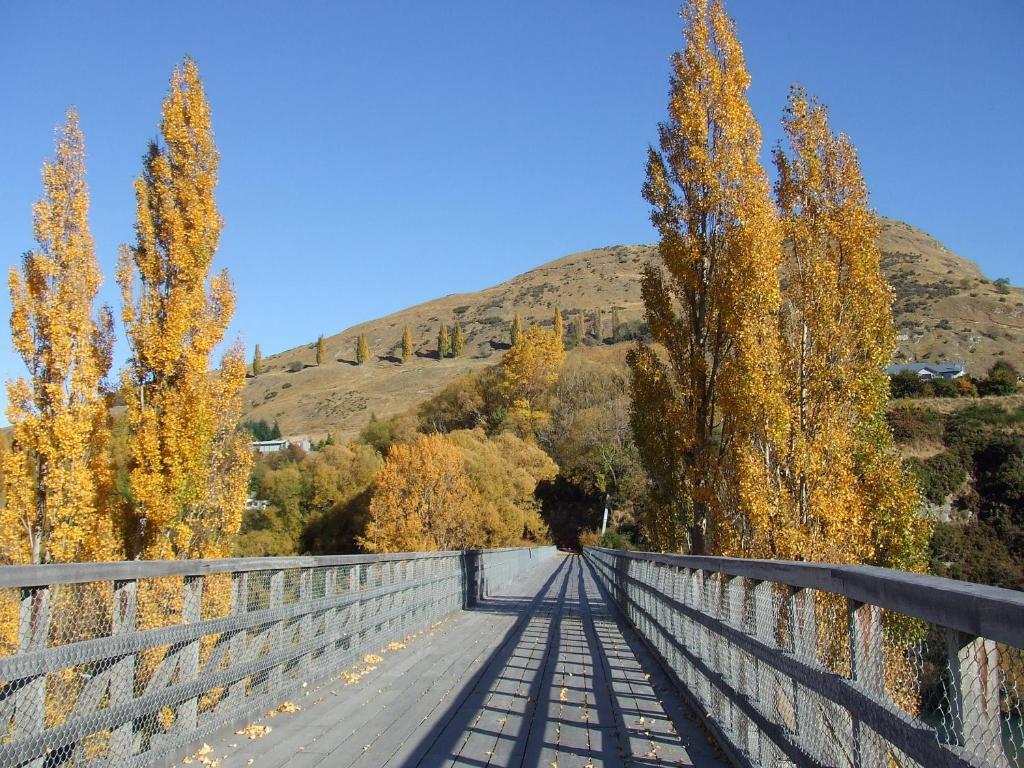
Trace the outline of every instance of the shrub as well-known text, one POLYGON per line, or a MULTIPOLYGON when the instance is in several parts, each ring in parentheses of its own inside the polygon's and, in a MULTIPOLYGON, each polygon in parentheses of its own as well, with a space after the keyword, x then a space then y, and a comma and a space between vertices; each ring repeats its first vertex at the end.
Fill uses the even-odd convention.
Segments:
POLYGON ((892 409, 887 415, 888 420, 894 436, 897 443, 904 444, 922 442, 938 442, 942 439, 945 426, 944 418, 937 412, 931 409, 916 407, 902 407, 892 409))
POLYGON ((924 385, 919 376, 915 373, 911 371, 902 371, 890 377, 890 396, 895 399, 916 397, 920 397, 924 392, 924 385))
POLYGON ((987 377, 978 383, 978 392, 983 395, 1005 395, 1014 394, 1018 389, 1017 379, 1018 375, 1015 369, 1009 362, 999 361, 992 366, 988 373, 987 377))
POLYGON ((946 451, 923 460, 914 458, 907 461, 908 468, 917 476, 922 493, 931 504, 941 504, 962 485, 967 476, 967 469, 963 457, 952 451, 946 451))

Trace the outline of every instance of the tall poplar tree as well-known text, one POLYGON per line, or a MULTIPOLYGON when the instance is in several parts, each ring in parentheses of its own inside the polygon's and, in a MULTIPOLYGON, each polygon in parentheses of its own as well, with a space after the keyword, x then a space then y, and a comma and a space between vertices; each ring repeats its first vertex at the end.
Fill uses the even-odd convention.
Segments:
POLYGON ((326 355, 325 348, 325 341, 323 335, 320 334, 316 343, 316 365, 318 366, 322 365, 326 355))
POLYGON ((13 428, 12 445, 1 457, 5 500, 0 516, 0 563, 39 563, 107 559, 120 554, 113 544, 111 506, 112 473, 106 456, 109 439, 109 396, 103 381, 110 368, 113 337, 111 313, 106 307, 94 314, 93 304, 102 280, 88 223, 89 197, 85 177, 84 141, 75 110, 68 111, 64 127, 58 132, 55 159, 42 165, 44 195, 33 207, 35 250, 23 255, 21 269, 10 269, 11 330, 14 346, 28 369, 28 377, 7 382, 9 419, 13 428))
POLYGON ((882 273, 878 220, 870 205, 855 149, 847 137, 832 133, 826 108, 794 86, 783 122, 789 147, 773 151, 778 177, 775 190, 785 238, 784 259, 785 289, 780 326, 790 419, 784 453, 778 454, 779 472, 787 492, 787 514, 771 519, 750 519, 743 555, 795 559, 812 558, 835 562, 871 562, 909 570, 923 569, 927 526, 917 512, 919 502, 914 481, 902 467, 885 415, 889 384, 884 369, 896 347, 892 310, 893 294, 882 273))
POLYGON ((252 370, 253 376, 258 376, 262 371, 262 358, 260 344, 255 345, 252 363, 252 370))
POLYGON ((451 344, 448 326, 446 324, 442 323, 439 330, 438 337, 438 355, 439 359, 443 359, 451 354, 451 344))
POLYGON ((452 339, 452 357, 459 357, 463 355, 465 351, 465 338, 463 330, 458 320, 456 320, 453 328, 452 339))
POLYGON ((360 333, 357 339, 356 350, 356 359, 358 364, 362 364, 368 361, 370 354, 369 352, 368 341, 365 333, 360 333))
POLYGON ((553 320, 553 332, 558 343, 563 345, 564 349, 564 323, 562 313, 560 307, 556 307, 555 310, 553 320))
POLYGON ((519 312, 515 312, 514 316, 510 336, 511 345, 514 346, 518 343, 522 336, 523 332, 523 323, 519 312))
POLYGON ((122 247, 118 276, 123 296, 123 318, 132 354, 123 379, 129 426, 130 482, 135 505, 124 526, 128 555, 146 558, 208 558, 228 555, 241 522, 252 459, 248 444, 235 428, 241 412, 240 392, 245 378, 244 350, 237 343, 224 354, 219 371, 211 372, 211 356, 223 337, 234 310, 235 295, 226 270, 210 275, 222 227, 214 196, 219 158, 214 142, 209 108, 195 61, 188 59, 172 73, 169 92, 163 103, 159 142, 151 143, 144 158, 142 175, 135 182, 137 213, 135 245, 122 247))
POLYGON ((618 340, 620 325, 621 327, 621 320, 618 308, 614 306, 611 311, 611 338, 613 342, 618 340))
POLYGON ((406 363, 410 361, 414 352, 414 344, 412 332, 410 326, 407 324, 404 329, 402 340, 402 354, 401 358, 403 363, 406 363))
POLYGON ((585 321, 585 317, 582 311, 578 311, 573 317, 571 328, 572 339, 574 346, 582 346, 585 342, 586 334, 585 321))
MULTIPOLYGON (((680 423, 673 450, 661 455, 680 464, 684 490, 689 502, 687 526, 688 550, 697 554, 720 550, 732 544, 736 512, 748 505, 778 505, 766 474, 764 458, 781 439, 786 407, 778 383, 778 341, 774 326, 779 305, 779 232, 766 174, 759 162, 761 133, 745 96, 750 80, 733 24, 719 0, 688 0, 683 7, 685 47, 673 56, 668 120, 660 125, 660 150, 649 148, 644 196, 652 206, 652 221, 659 233, 659 265, 645 268, 641 287, 646 317, 654 340, 666 350, 664 356, 633 351, 629 359, 632 376, 661 378, 679 407, 680 423)), ((664 467, 650 467, 651 475, 672 476, 664 467)), ((636 434, 638 445, 648 437, 636 434)))

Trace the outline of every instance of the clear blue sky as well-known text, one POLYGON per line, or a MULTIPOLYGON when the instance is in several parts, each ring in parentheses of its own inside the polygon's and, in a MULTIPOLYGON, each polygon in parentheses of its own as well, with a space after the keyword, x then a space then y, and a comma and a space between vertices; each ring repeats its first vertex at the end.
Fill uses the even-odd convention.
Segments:
MULTIPOLYGON (((437 295, 482 288, 566 253, 603 245, 654 240, 641 194, 645 150, 665 112, 669 54, 682 43, 675 1, 337 2, 16 3, 0 1, 0 261, 6 271, 32 243, 30 208, 40 193, 40 164, 52 152, 53 132, 68 105, 77 105, 86 137, 94 233, 106 281, 102 297, 117 306, 113 269, 118 243, 132 239, 133 188, 147 140, 154 136, 171 68, 187 53, 197 59, 206 85, 222 157, 219 202, 226 224, 217 261, 230 269, 240 299, 232 331, 270 354, 437 295)), ((753 79, 750 99, 772 146, 789 84, 797 79, 831 106, 834 125, 850 134, 859 148, 876 209, 922 228, 981 265, 987 275, 1024 283, 1024 146, 1020 138, 1024 117, 1024 5, 1016 0, 922 0, 839 2, 732 0, 727 6, 737 22, 753 79)), ((0 373, 6 378, 24 371, 7 335, 8 295, 0 294, 0 373)))

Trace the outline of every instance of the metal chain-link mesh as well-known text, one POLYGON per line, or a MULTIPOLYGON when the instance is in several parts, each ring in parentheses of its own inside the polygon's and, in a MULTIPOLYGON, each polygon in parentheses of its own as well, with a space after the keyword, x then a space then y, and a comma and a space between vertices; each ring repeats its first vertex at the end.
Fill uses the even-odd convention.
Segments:
MULTIPOLYGON (((585 550, 608 593, 668 668, 723 747, 753 766, 840 766, 844 768, 963 766, 1024 768, 1024 653, 1021 648, 932 623, 916 616, 861 602, 835 590, 809 588, 793 569, 765 563, 757 579, 714 570, 715 558, 687 558, 589 548, 585 550)), ((1006 591, 992 590, 989 596, 1015 616, 1024 616, 1024 600, 1006 591)), ((864 582, 881 596, 885 591, 882 569, 863 569, 864 582)), ((949 600, 965 600, 964 594, 950 589, 949 600)))
POLYGON ((277 704, 296 688, 337 672, 367 651, 379 649, 500 588, 555 553, 553 547, 542 548, 398 555, 170 563, 110 564, 117 577, 102 576, 106 564, 20 567, 0 591, 0 762, 1 766, 139 766, 178 752, 227 723, 277 704))

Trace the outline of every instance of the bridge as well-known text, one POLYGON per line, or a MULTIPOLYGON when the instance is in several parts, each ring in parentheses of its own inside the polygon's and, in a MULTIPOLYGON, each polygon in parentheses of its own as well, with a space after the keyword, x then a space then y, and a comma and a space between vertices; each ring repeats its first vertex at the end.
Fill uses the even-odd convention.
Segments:
POLYGON ((877 568, 636 553, 590 548, 577 556, 543 548, 454 552, 2 567, 0 576, 0 767, 196 765, 209 768, 297 766, 530 766, 595 768, 599 766, 919 766, 1024 767, 1024 594, 877 568))

